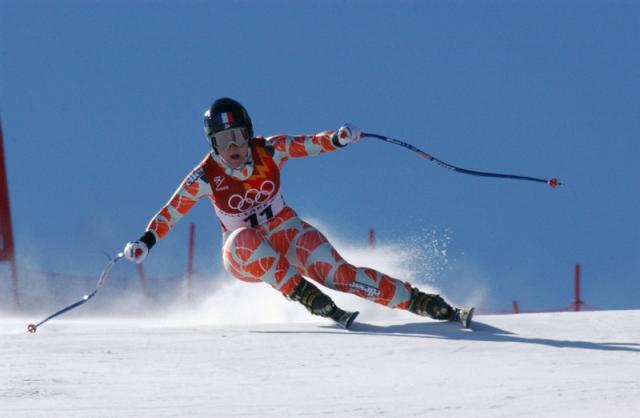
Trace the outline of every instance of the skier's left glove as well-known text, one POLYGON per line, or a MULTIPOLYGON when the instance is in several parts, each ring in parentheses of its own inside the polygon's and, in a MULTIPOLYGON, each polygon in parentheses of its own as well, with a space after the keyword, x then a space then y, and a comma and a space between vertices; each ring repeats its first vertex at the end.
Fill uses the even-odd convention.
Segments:
POLYGON ((356 142, 362 137, 362 133, 359 128, 351 124, 347 123, 342 125, 335 134, 333 139, 334 145, 341 147, 345 146, 350 143, 356 142))

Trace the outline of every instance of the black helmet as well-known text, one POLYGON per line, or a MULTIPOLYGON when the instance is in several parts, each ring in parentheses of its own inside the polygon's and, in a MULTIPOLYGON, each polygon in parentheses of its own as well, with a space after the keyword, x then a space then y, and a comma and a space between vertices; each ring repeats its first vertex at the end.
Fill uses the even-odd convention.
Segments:
POLYGON ((218 132, 232 128, 243 127, 248 128, 249 136, 253 138, 253 127, 251 119, 245 108, 238 102, 230 98, 225 97, 216 100, 204 114, 204 129, 211 146, 216 150, 214 135, 218 132))

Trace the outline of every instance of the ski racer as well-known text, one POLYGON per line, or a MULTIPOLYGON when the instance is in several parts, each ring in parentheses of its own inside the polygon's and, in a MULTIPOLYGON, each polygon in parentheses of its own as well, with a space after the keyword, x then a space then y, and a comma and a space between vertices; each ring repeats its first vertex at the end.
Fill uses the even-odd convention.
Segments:
POLYGON ((313 156, 337 150, 359 140, 362 134, 354 125, 346 124, 336 130, 301 136, 274 135, 270 137, 254 136, 253 125, 249 114, 241 104, 230 98, 219 98, 204 114, 204 129, 211 148, 205 157, 187 176, 170 199, 151 220, 141 238, 126 244, 124 252, 126 258, 136 263, 141 263, 154 245, 168 233, 172 228, 200 199, 208 197, 222 226, 223 238, 222 256, 225 269, 237 279, 248 282, 266 282, 289 299, 300 303, 312 314, 330 318, 346 329, 350 326, 358 312, 343 311, 307 278, 329 288, 353 294, 379 304, 439 320, 458 321, 468 328, 473 310, 454 308, 438 295, 424 293, 412 285, 370 268, 357 267, 345 261, 320 231, 300 218, 293 208, 286 204, 281 192, 280 170, 289 159, 313 156))

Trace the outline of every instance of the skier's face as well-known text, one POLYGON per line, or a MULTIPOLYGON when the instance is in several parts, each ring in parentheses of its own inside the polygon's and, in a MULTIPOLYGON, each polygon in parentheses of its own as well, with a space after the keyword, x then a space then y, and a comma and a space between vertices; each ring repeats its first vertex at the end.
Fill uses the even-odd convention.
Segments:
POLYGON ((242 166, 246 160, 248 151, 248 143, 250 139, 249 132, 246 127, 237 127, 221 131, 215 134, 215 140, 218 151, 227 164, 233 168, 238 168, 242 166))
POLYGON ((243 145, 239 146, 235 144, 232 144, 227 148, 223 150, 219 150, 220 155, 224 159, 227 164, 233 168, 240 168, 245 162, 247 158, 248 154, 248 142, 245 142, 243 145))

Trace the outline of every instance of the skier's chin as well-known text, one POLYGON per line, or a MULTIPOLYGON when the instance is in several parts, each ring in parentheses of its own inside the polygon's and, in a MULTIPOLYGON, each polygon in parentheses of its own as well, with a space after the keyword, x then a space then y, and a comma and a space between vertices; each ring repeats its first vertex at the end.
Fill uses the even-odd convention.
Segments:
POLYGON ((243 156, 239 153, 234 153, 225 158, 225 159, 229 165, 233 168, 239 168, 242 164, 244 160, 243 156))

